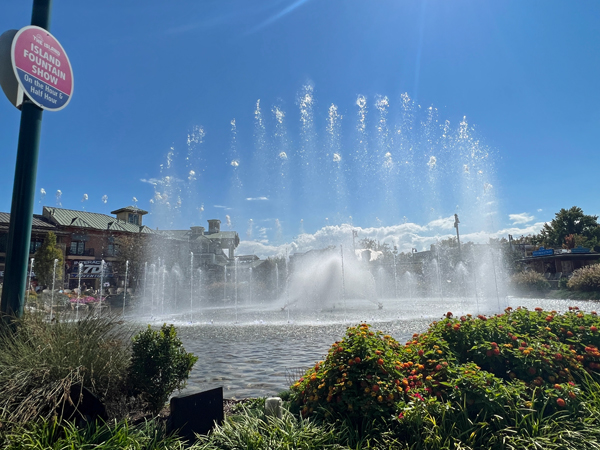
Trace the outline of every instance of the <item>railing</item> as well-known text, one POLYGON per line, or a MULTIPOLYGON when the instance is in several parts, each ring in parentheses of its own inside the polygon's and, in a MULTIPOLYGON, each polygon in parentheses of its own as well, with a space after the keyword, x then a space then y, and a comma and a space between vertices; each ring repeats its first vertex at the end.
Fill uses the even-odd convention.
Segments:
POLYGON ((89 248, 75 251, 71 250, 73 249, 67 248, 67 255, 86 256, 94 256, 94 248, 89 248))

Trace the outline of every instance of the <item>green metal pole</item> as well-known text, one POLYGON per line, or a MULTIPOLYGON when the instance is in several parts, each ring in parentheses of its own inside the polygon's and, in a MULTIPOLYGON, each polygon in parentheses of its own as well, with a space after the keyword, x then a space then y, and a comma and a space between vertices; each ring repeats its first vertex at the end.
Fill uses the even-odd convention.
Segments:
MULTIPOLYGON (((33 103, 25 96, 21 109, 21 117, 13 191, 3 287, 0 308, 1 313, 8 316, 21 317, 23 313, 31 234, 40 136, 43 110, 33 103)), ((33 5, 31 24, 49 30, 51 5, 53 0, 34 0, 33 5)))

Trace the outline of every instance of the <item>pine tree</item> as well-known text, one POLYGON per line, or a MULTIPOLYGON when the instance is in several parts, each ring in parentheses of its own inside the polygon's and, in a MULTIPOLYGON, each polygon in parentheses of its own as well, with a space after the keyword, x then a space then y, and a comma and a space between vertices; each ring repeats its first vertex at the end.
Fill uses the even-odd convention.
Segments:
POLYGON ((56 246, 56 236, 53 232, 49 232, 41 246, 38 249, 34 255, 34 271, 37 279, 40 285, 51 287, 55 260, 57 258, 55 278, 55 285, 57 288, 62 287, 64 260, 61 249, 56 246))

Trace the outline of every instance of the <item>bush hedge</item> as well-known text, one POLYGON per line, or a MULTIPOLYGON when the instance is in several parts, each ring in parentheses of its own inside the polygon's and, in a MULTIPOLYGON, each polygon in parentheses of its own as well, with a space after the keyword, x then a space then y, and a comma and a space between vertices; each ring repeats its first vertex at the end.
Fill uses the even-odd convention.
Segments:
POLYGON ((164 324, 160 330, 153 330, 149 324, 147 329, 137 334, 133 339, 131 365, 129 369, 129 384, 132 394, 139 395, 148 403, 153 412, 158 413, 164 406, 173 391, 183 388, 191 370, 198 358, 192 354, 186 352, 181 341, 177 336, 175 326, 164 324))

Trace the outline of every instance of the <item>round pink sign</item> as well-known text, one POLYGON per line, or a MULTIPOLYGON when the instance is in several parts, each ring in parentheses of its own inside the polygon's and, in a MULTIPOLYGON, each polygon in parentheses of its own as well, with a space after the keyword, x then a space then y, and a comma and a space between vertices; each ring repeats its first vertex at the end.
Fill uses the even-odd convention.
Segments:
POLYGON ((73 88, 73 74, 69 59, 60 43, 45 29, 35 26, 28 26, 19 30, 13 39, 11 53, 13 69, 21 87, 33 103, 46 110, 59 110, 64 108, 69 102, 72 96, 73 88))

